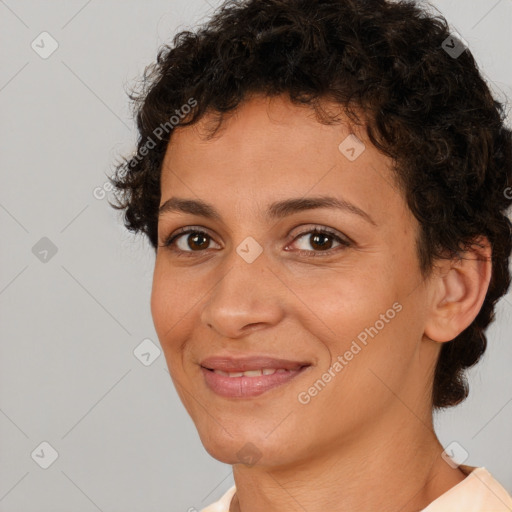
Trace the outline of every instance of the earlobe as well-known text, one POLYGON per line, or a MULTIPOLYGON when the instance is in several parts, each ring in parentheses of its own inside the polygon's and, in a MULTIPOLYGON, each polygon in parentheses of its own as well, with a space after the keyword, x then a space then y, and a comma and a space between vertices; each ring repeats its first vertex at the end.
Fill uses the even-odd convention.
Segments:
POLYGON ((437 342, 451 341, 470 325, 478 314, 486 297, 492 271, 491 248, 487 238, 482 236, 475 240, 470 249, 460 254, 460 257, 449 260, 440 260, 438 264, 439 271, 431 281, 432 291, 428 314, 425 326, 425 335, 430 339, 437 342))

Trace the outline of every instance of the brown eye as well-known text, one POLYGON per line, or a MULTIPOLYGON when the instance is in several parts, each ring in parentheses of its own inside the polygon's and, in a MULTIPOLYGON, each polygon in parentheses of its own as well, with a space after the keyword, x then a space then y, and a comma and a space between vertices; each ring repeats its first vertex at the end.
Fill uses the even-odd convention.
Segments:
POLYGON ((333 236, 325 233, 314 233, 309 235, 310 237, 309 242, 311 246, 315 249, 322 250, 326 250, 331 248, 333 241, 333 236))
POLYGON ((351 242, 328 230, 316 228, 314 229, 303 233, 299 235, 294 239, 293 243, 298 245, 299 253, 304 254, 308 254, 313 256, 319 253, 329 251, 329 254, 338 249, 338 247, 351 247, 351 242))
POLYGON ((210 244, 213 240, 209 234, 199 229, 183 229, 172 235, 164 242, 163 246, 171 249, 179 253, 180 252, 184 253, 199 252, 209 248, 210 244))
POLYGON ((188 234, 185 238, 186 243, 190 249, 195 250, 199 250, 206 249, 209 244, 209 236, 201 232, 194 232, 188 234))

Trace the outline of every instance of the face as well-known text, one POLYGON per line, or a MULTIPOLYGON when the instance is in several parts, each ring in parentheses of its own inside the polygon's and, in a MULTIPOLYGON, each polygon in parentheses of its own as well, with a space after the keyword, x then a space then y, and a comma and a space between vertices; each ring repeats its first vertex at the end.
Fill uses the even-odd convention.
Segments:
MULTIPOLYGON (((161 175, 161 213, 158 225, 159 246, 156 255, 151 302, 153 320, 176 390, 195 424, 205 449, 214 457, 230 465, 250 456, 261 465, 291 464, 334 449, 348 449, 364 438, 387 438, 397 427, 415 419, 404 403, 423 415, 429 413, 430 375, 437 355, 423 343, 427 290, 420 273, 415 242, 418 226, 393 180, 390 160, 378 152, 359 130, 355 142, 347 124, 324 125, 318 122, 310 108, 295 106, 283 97, 252 97, 225 119, 218 134, 210 141, 205 138, 206 117, 196 125, 175 129, 166 153, 161 175), (278 372, 273 375, 226 377, 201 367, 205 359, 217 356, 236 359, 257 356, 290 361, 304 367, 299 371, 278 372), (191 201, 207 202, 208 208, 201 208, 191 201)), ((255 362, 244 368, 257 370, 272 364, 267 362, 255 362)))

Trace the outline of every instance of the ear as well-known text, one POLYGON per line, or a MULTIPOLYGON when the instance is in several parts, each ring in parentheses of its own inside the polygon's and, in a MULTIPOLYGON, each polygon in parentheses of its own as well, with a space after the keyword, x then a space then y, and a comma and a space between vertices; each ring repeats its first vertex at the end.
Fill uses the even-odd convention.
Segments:
POLYGON ((486 296, 492 272, 491 247, 487 238, 483 236, 476 238, 470 249, 460 254, 458 258, 438 260, 437 266, 439 271, 435 272, 430 282, 431 290, 428 306, 428 312, 425 325, 425 335, 432 340, 438 342, 446 342, 452 340, 471 324, 479 312, 486 296))

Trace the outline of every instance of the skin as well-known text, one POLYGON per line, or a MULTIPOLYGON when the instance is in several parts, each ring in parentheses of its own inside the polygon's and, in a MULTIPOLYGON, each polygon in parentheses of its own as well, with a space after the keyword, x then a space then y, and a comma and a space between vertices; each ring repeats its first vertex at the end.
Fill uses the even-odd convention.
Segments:
POLYGON ((171 197, 204 200, 221 214, 221 220, 214 220, 192 213, 168 212, 159 217, 159 245, 156 257, 151 302, 153 319, 173 382, 210 456, 232 465, 237 491, 230 505, 230 512, 321 511, 372 510, 409 512, 420 510, 466 477, 441 459, 442 448, 432 428, 431 392, 433 371, 442 343, 452 339, 472 322, 481 307, 490 278, 490 247, 485 239, 460 261, 441 260, 432 277, 422 279, 415 244, 418 226, 393 178, 390 160, 375 149, 364 135, 344 122, 328 126, 318 122, 310 108, 294 105, 284 97, 253 96, 225 119, 216 137, 206 141, 204 128, 210 119, 208 115, 195 125, 176 128, 167 149, 161 175, 161 204, 171 197), (285 359, 310 361, 313 366, 287 384, 250 399, 221 398, 206 386, 199 365, 201 359, 221 353, 236 356, 263 354, 285 359), (403 307, 307 405, 299 402, 298 395, 312 386, 352 344, 359 334, 378 320, 397 302, 403 307), (345 199, 368 214, 376 225, 350 212, 332 208, 309 209, 277 219, 266 219, 267 206, 274 201, 326 195, 345 199), (166 237, 187 226, 202 227, 210 237, 194 242, 193 236, 183 235, 178 243, 185 257, 163 246, 166 237), (365 151, 351 163, 337 147, 352 132, 367 145, 365 151), (235 250, 250 235, 264 251, 249 264, 235 250), (309 230, 327 227, 354 242, 347 248, 331 237, 316 244, 309 230), (247 453, 249 442, 259 451, 254 464, 242 464, 240 453, 247 453))

